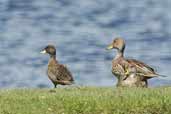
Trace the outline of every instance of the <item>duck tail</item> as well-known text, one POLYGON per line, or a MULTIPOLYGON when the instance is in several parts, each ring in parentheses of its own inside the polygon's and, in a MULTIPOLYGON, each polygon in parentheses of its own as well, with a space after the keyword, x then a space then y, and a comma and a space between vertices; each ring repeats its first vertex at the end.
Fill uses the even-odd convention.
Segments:
POLYGON ((163 77, 167 77, 169 76, 159 74, 155 74, 158 76, 163 77))
POLYGON ((65 81, 66 84, 69 85, 75 84, 74 81, 65 81))
POLYGON ((169 77, 165 75, 155 74, 150 74, 146 75, 148 74, 144 75, 146 74, 137 73, 138 75, 148 77, 152 78, 155 77, 169 77))

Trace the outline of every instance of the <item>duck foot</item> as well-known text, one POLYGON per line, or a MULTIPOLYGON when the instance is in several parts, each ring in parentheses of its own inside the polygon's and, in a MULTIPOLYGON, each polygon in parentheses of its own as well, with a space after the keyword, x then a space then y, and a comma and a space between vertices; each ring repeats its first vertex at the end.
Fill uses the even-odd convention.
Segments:
POLYGON ((56 93, 56 90, 54 89, 49 90, 50 93, 56 93))

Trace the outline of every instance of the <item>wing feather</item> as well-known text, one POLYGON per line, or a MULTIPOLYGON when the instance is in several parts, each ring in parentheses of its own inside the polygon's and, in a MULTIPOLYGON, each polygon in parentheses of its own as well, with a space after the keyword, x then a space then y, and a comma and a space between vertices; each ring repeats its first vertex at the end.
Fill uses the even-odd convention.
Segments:
POLYGON ((74 81, 73 77, 71 73, 67 68, 66 65, 58 64, 56 65, 54 66, 56 67, 52 66, 54 67, 49 67, 49 70, 48 71, 51 78, 54 78, 52 79, 59 83, 65 85, 66 84, 70 84, 74 81))
POLYGON ((157 75, 154 70, 153 68, 152 68, 148 65, 144 63, 134 59, 127 59, 127 61, 128 63, 133 65, 136 66, 137 70, 137 73, 139 73, 146 77, 156 77, 157 75))

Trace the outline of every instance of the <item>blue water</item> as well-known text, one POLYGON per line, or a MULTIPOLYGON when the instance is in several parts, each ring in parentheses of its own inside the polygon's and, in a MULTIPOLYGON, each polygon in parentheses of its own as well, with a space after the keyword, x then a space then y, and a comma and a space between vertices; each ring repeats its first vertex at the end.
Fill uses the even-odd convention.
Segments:
POLYGON ((106 51, 105 48, 115 37, 120 36, 124 38, 127 44, 125 54, 126 57, 133 58, 143 61, 156 69, 158 73, 169 76, 168 77, 152 79, 149 82, 151 86, 158 86, 171 84, 171 13, 170 15, 171 8, 171 0, 132 0, 128 1, 124 0, 58 0, 1 0, 0 3, 0 87, 3 88, 28 87, 53 87, 46 75, 47 64, 49 58, 48 56, 39 54, 40 50, 44 48, 48 44, 54 44, 57 48, 57 59, 62 63, 67 65, 72 73, 78 85, 105 86, 112 86, 116 84, 116 79, 111 72, 111 61, 115 54, 115 51, 106 51))

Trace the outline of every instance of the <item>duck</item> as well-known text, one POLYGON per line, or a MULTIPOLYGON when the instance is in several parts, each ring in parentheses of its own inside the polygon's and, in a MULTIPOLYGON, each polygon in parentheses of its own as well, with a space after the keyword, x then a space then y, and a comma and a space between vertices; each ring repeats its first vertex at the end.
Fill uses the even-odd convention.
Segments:
POLYGON ((68 66, 59 63, 56 59, 56 49, 54 45, 48 45, 39 53, 44 54, 49 54, 50 58, 48 64, 47 74, 49 79, 50 79, 54 86, 55 89, 57 86, 58 85, 70 85, 74 83, 74 79, 71 73, 67 67, 68 66))
POLYGON ((130 66, 126 66, 126 68, 124 68, 125 72, 123 76, 123 79, 119 81, 118 85, 116 86, 123 87, 147 87, 147 80, 143 80, 141 79, 142 77, 141 76, 137 76, 137 72, 136 68, 132 65, 128 65, 130 66))
POLYGON ((140 87, 148 87, 148 79, 160 76, 163 76, 158 74, 157 74, 153 68, 146 64, 142 62, 135 59, 128 59, 124 57, 124 52, 126 45, 124 38, 118 37, 114 39, 112 43, 108 45, 106 49, 108 50, 115 49, 117 50, 116 56, 113 58, 112 63, 112 72, 114 76, 118 79, 117 86, 120 87, 135 87, 133 86, 140 87))

